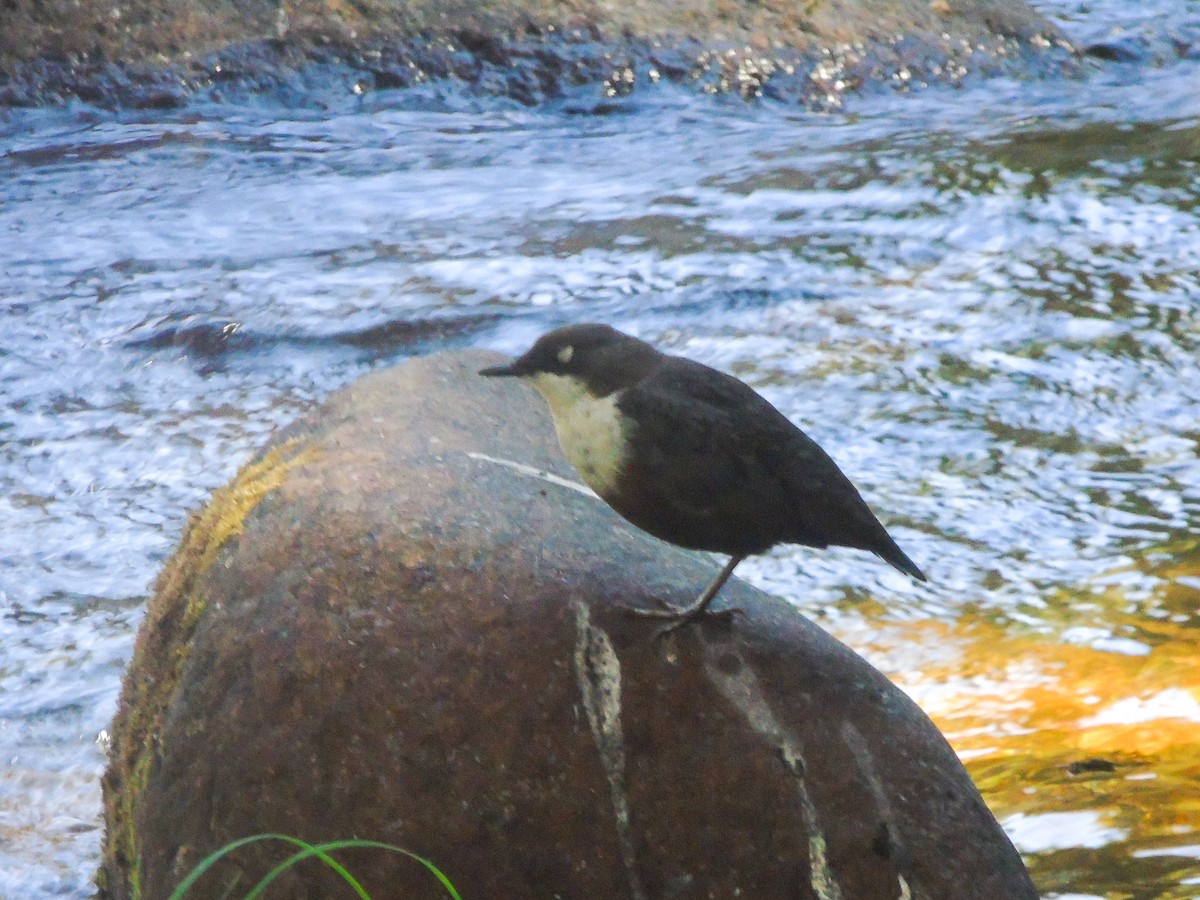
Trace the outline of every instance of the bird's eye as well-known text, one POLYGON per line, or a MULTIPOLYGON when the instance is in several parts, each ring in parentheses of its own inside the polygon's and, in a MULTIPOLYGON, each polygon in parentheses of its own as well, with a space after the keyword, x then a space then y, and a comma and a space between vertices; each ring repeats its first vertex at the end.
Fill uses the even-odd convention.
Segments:
POLYGON ((572 345, 567 345, 558 350, 556 355, 560 364, 565 365, 569 363, 573 357, 574 349, 572 345))

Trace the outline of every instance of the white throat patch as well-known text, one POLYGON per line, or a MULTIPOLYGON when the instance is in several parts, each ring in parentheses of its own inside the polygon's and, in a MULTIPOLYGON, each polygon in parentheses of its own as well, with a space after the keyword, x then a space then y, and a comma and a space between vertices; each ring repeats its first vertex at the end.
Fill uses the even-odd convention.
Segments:
POLYGON ((564 454, 589 487, 602 496, 614 486, 619 476, 626 450, 626 437, 616 405, 620 392, 598 399, 589 394, 582 380, 572 376, 540 373, 532 376, 531 381, 550 407, 558 439, 564 454))

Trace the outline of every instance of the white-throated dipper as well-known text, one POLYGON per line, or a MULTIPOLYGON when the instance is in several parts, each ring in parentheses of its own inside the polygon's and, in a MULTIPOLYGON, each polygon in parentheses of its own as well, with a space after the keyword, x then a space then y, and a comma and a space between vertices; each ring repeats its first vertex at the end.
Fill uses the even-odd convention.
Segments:
POLYGON ((527 377, 548 403, 562 450, 586 483, 621 516, 650 534, 674 545, 730 555, 729 561, 696 601, 688 607, 632 611, 673 621, 664 632, 701 617, 740 561, 783 542, 822 548, 832 545, 869 550, 901 571, 924 582, 925 576, 894 542, 853 485, 825 451, 752 388, 736 378, 686 358, 664 354, 647 343, 602 324, 578 324, 550 331, 511 364, 482 369, 480 375, 527 377))

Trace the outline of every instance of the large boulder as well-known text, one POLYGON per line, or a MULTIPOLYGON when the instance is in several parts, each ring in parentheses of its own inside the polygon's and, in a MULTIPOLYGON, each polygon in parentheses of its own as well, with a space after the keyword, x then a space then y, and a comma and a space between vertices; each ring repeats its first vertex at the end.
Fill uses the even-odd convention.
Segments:
MULTIPOLYGON (((638 533, 573 483, 542 401, 524 386, 475 376, 496 355, 465 351, 422 358, 360 380, 283 434, 197 515, 158 581, 126 678, 104 788, 108 831, 100 884, 106 898, 163 898, 206 853, 245 835, 278 831, 312 841, 359 837, 401 845, 437 862, 466 898, 987 898, 1036 898, 1021 862, 941 734, 909 699, 868 664, 783 602, 733 580, 717 605, 739 607, 742 616, 709 619, 656 641, 653 623, 627 615, 626 607, 694 600, 716 564, 638 533)), ((428 873, 408 858, 357 849, 338 856, 375 898, 445 897, 428 873)), ((218 864, 189 896, 222 896, 232 882, 243 891, 287 852, 255 843, 218 864)), ((322 898, 347 895, 326 868, 311 859, 287 874, 278 896, 322 898)))

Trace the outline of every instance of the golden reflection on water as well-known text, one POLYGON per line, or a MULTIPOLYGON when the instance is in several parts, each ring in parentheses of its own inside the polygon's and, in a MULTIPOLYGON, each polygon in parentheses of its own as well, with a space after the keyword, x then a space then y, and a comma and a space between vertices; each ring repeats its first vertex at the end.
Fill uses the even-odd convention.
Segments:
POLYGON ((1190 586, 1200 568, 1194 552, 1158 569, 1157 608, 1189 607, 1192 615, 1151 618, 1140 603, 1137 612, 1106 611, 1105 631, 1129 631, 1123 625, 1135 624, 1141 644, 1117 644, 1133 654, 1071 642, 1070 629, 1050 634, 969 614, 952 622, 872 620, 836 632, 908 692, 934 720, 962 758, 989 805, 1022 849, 1038 887, 1046 896, 1065 894, 1114 898, 1200 898, 1200 630, 1193 615, 1200 604, 1200 589, 1190 586))

